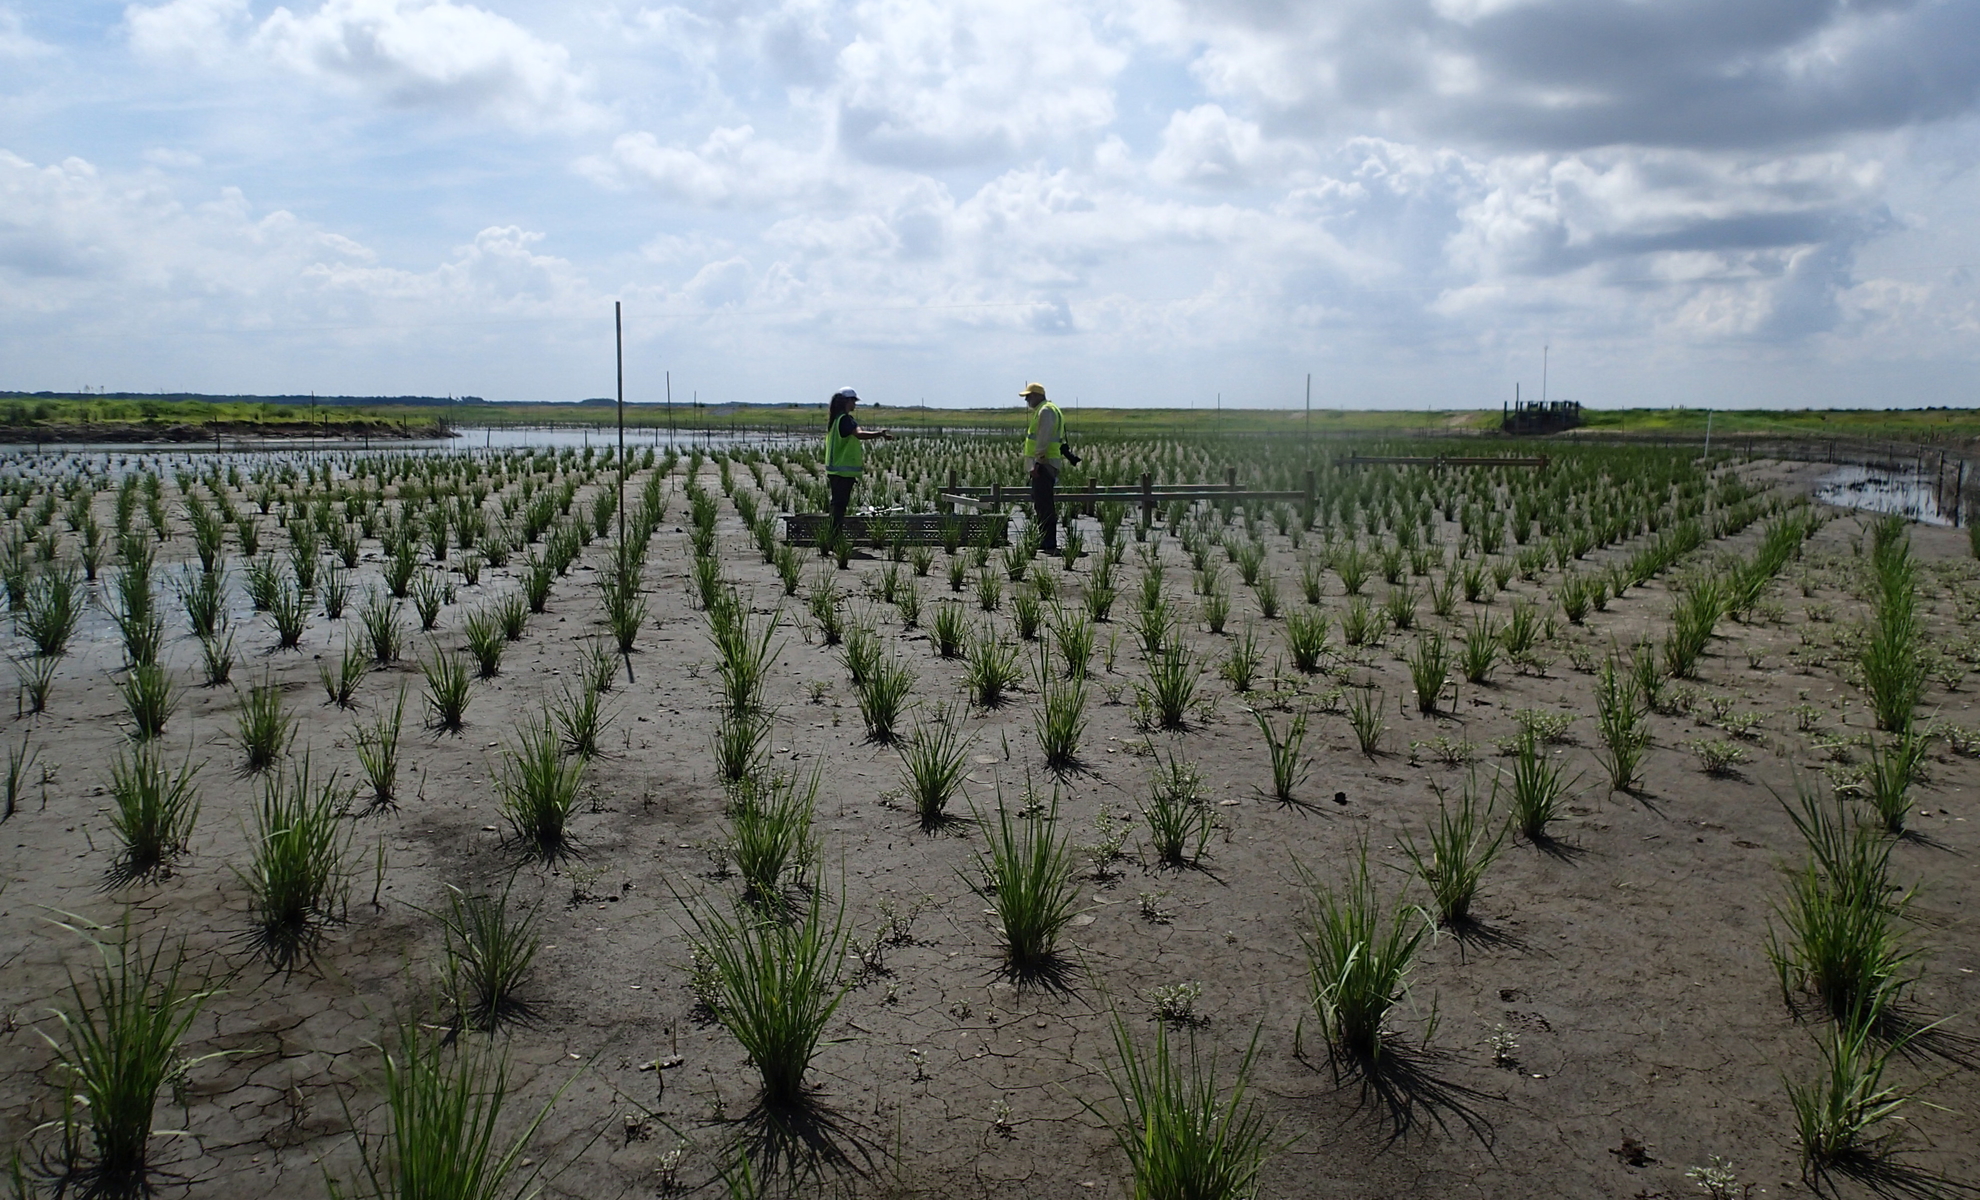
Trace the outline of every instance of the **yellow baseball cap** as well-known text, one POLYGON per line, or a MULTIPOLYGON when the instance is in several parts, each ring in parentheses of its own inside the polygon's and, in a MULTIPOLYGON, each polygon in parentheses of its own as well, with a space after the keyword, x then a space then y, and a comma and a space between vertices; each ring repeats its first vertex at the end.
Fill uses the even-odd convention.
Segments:
POLYGON ((1030 398, 1034 396, 1041 398, 1046 397, 1046 391, 1042 383, 1032 382, 1027 384, 1020 394, 1021 398, 1030 398))

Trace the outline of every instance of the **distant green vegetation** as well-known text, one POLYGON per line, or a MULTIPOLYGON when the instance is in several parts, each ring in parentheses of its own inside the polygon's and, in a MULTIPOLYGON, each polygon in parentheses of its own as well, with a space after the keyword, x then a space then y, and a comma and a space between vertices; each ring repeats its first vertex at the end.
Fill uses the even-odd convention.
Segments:
MULTIPOLYGON (((618 410, 611 403, 495 403, 407 397, 381 398, 376 404, 344 397, 311 405, 296 398, 0 395, 0 437, 19 439, 37 430, 53 436, 114 438, 124 431, 135 437, 174 426, 222 425, 237 433, 247 428, 299 433, 312 424, 343 433, 367 428, 419 431, 420 426, 615 426, 618 410)), ((1221 434, 1315 436, 1420 436, 1496 434, 1500 415, 1496 410, 1338 410, 1121 408, 1066 409, 1073 440, 1221 434)), ((1932 442, 1980 439, 1980 409, 1719 410, 1683 409, 1585 410, 1582 435, 1703 438, 1710 420, 1713 436, 1832 437, 1932 442)), ((627 404, 624 417, 629 428, 750 432, 814 433, 822 427, 823 404, 716 405, 627 404)), ((1015 433, 1024 428, 1027 412, 1014 398, 1010 405, 989 410, 861 405, 865 424, 908 430, 982 430, 1015 433)))

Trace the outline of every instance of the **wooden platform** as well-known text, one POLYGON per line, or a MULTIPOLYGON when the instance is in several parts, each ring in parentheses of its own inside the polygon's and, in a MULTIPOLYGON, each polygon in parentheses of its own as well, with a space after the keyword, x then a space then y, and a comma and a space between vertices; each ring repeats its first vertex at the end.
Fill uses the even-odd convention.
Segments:
MULTIPOLYGON (((846 517, 845 532, 855 545, 885 546, 897 543, 908 545, 946 545, 952 536, 961 545, 980 545, 987 536, 991 545, 1000 546, 1008 543, 1009 515, 993 513, 954 514, 944 513, 917 513, 846 517)), ((784 514, 786 542, 796 545, 815 546, 831 524, 828 513, 784 514)))

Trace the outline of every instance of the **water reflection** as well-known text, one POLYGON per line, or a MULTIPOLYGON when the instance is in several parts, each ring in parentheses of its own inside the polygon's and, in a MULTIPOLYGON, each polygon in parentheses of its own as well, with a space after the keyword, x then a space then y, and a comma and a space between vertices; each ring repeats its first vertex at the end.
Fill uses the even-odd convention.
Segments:
POLYGON ((1939 507, 1935 480, 1916 471, 1897 471, 1857 465, 1845 465, 1832 470, 1815 483, 1815 497, 1824 503, 1882 513, 1893 513, 1927 525, 1949 526, 1954 523, 1939 507))

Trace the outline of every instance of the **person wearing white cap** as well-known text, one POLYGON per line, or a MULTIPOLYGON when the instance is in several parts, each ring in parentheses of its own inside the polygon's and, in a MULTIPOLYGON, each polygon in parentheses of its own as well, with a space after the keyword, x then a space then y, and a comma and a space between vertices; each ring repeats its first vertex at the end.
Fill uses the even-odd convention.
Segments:
POLYGON ((1064 451, 1065 426, 1062 411, 1048 399, 1043 385, 1032 381, 1020 394, 1032 411, 1023 445, 1023 454, 1029 464, 1031 492, 1035 520, 1041 536, 1040 551, 1049 555, 1058 554, 1055 491, 1057 478, 1065 462, 1064 451))
POLYGON ((826 464, 830 503, 830 541, 836 542, 841 533, 855 483, 863 472, 863 442, 875 439, 892 439, 891 431, 886 429, 869 430, 861 429, 854 415, 859 399, 854 388, 846 387, 836 392, 830 401, 826 442, 826 464))

